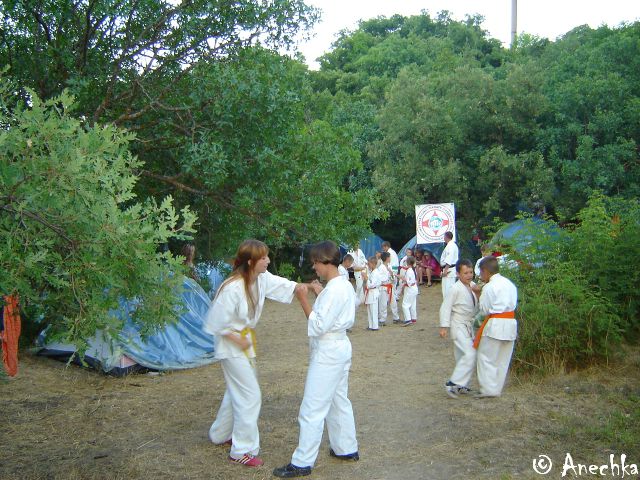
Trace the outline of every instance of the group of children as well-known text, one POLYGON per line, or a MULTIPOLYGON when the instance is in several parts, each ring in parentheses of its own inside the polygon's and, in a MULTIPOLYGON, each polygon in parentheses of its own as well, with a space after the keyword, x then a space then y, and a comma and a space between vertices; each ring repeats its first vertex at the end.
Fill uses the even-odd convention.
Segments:
POLYGON ((515 311, 517 304, 517 288, 513 283, 499 273, 499 260, 492 256, 486 256, 478 262, 478 273, 482 287, 473 282, 474 274, 474 267, 470 260, 461 259, 455 263, 456 280, 450 285, 444 295, 440 310, 440 337, 445 338, 450 337, 453 343, 456 365, 449 379, 445 385, 446 393, 453 398, 471 392, 469 385, 475 370, 479 389, 476 398, 500 397, 504 386, 517 334, 517 321, 515 317, 515 311))
POLYGON ((349 276, 348 269, 352 267, 356 281, 356 294, 361 303, 367 307, 368 326, 366 330, 377 331, 386 324, 389 309, 391 312, 393 323, 408 326, 415 324, 417 320, 417 308, 418 284, 415 271, 416 261, 409 248, 406 256, 399 262, 397 253, 391 248, 390 242, 382 242, 382 251, 367 259, 359 248, 355 248, 345 255, 340 270, 342 275, 348 280, 349 276), (398 301, 402 295, 403 322, 400 318, 398 307, 398 301))
MULTIPOLYGON (((363 301, 367 306, 370 330, 376 330, 386 322, 387 306, 391 307, 394 322, 400 322, 396 296, 403 292, 402 308, 406 326, 416 322, 416 299, 418 292, 414 256, 408 255, 400 262, 388 242, 383 243, 381 255, 364 260, 361 249, 353 249, 341 263, 340 252, 336 244, 329 241, 314 245, 310 255, 315 273, 327 283, 323 286, 316 280, 310 283, 297 283, 269 273, 268 246, 257 240, 247 240, 239 246, 230 277, 221 285, 206 317, 204 330, 215 336, 215 351, 225 378, 226 390, 215 420, 209 430, 209 438, 214 444, 230 445, 229 461, 251 467, 258 467, 264 463, 257 455, 259 451, 258 419, 261 406, 261 394, 256 371, 256 327, 266 298, 286 303, 297 297, 307 320, 307 331, 310 341, 310 360, 299 415, 299 441, 289 463, 272 471, 276 477, 291 478, 309 475, 318 455, 325 423, 328 431, 331 456, 341 460, 358 461, 359 457, 353 409, 348 396, 348 380, 352 355, 351 344, 346 332, 353 326, 357 305, 363 301), (348 269, 352 267, 356 276, 356 292, 349 281, 348 269), (318 296, 312 306, 308 301, 309 291, 318 296)), ((456 367, 445 387, 451 397, 469 392, 469 383, 476 364, 481 397, 499 396, 505 382, 517 329, 514 312, 517 300, 515 285, 500 275, 497 259, 488 256, 479 263, 480 277, 485 284, 481 295, 473 281, 473 266, 469 260, 455 261, 456 281, 449 286, 440 309, 440 336, 453 338, 456 367), (477 311, 486 316, 477 333, 473 333, 472 322, 477 311)), ((450 255, 444 266, 446 270, 452 268, 450 255)))

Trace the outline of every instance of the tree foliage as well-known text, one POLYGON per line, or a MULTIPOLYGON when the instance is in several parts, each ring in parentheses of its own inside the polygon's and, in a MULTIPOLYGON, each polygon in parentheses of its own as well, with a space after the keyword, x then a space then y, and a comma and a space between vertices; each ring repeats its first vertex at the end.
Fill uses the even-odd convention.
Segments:
POLYGON ((29 108, 16 99, 15 88, 3 77, 0 86, 0 191, 0 288, 5 294, 17 292, 31 319, 41 318, 52 327, 49 333, 80 345, 99 328, 108 334, 119 331, 122 322, 108 312, 118 309, 123 298, 136 299, 138 306, 133 318, 141 324, 143 335, 175 318, 179 312, 178 289, 182 281, 180 260, 168 252, 160 253, 159 247, 172 238, 185 239, 193 232, 194 215, 186 208, 178 215, 169 196, 159 202, 138 200, 133 190, 138 179, 134 172, 141 164, 127 149, 133 135, 111 126, 86 126, 69 114, 73 106, 71 96, 62 95, 44 102, 32 91, 29 108))

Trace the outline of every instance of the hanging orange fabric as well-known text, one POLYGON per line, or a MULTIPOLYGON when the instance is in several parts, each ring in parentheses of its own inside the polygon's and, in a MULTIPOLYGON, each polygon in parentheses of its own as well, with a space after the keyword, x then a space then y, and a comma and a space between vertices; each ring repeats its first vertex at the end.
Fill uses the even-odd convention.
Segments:
POLYGON ((18 295, 8 295, 3 297, 5 304, 3 312, 4 329, 0 334, 2 342, 2 357, 5 369, 8 375, 14 377, 18 371, 18 342, 21 330, 21 323, 18 304, 18 295))
POLYGON ((473 346, 476 350, 480 343, 482 336, 483 331, 487 323, 490 318, 515 318, 515 311, 508 311, 510 312, 494 313, 490 314, 486 316, 483 322, 480 327, 477 331, 474 339, 473 346))

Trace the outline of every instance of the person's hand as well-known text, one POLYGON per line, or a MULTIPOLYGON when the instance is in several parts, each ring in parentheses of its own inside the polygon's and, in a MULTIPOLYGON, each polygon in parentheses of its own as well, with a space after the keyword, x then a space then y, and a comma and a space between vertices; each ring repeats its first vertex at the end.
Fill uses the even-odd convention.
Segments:
POLYGON ((302 283, 298 283, 295 288, 294 292, 296 296, 296 297, 300 298, 302 296, 306 296, 308 293, 308 288, 307 284, 302 283))
POLYGON ((243 351, 247 350, 251 347, 251 343, 249 339, 246 337, 242 336, 238 336, 238 344, 243 351))
POLYGON ((439 332, 439 336, 444 339, 445 339, 448 337, 448 333, 449 329, 444 327, 440 327, 439 332))
POLYGON ((318 295, 323 289, 324 288, 320 282, 316 279, 317 280, 313 280, 309 285, 309 287, 313 290, 316 295, 318 295))

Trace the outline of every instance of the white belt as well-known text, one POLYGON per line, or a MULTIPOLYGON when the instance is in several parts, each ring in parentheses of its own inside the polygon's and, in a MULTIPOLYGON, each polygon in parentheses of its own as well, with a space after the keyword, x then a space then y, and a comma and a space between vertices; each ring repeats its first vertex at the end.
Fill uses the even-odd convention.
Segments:
POLYGON ((340 331, 338 332, 328 332, 318 337, 313 337, 318 341, 333 340, 337 340, 346 339, 347 337, 346 332, 344 331, 340 331))

